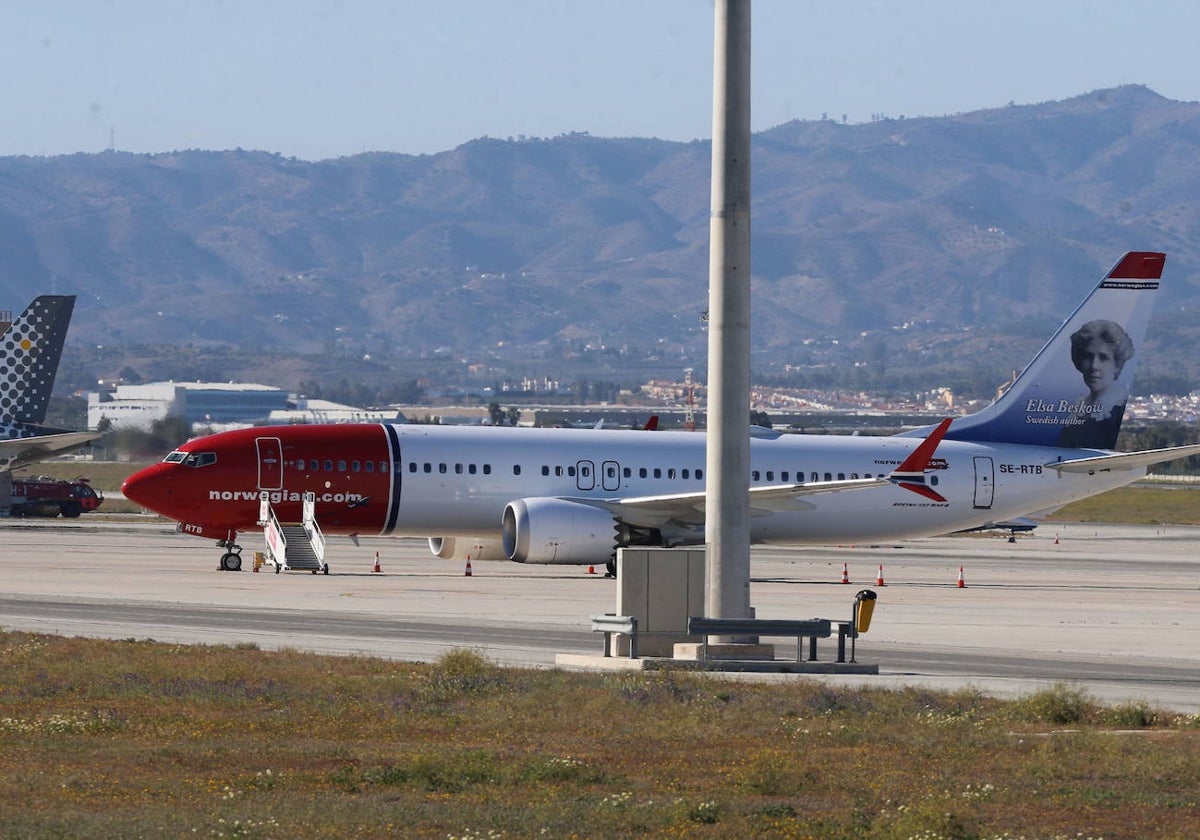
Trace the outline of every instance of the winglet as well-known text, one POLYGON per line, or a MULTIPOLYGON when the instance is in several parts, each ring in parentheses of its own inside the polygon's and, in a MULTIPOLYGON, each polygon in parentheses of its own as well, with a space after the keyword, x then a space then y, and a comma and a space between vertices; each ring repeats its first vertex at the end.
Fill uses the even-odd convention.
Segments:
POLYGON ((945 418, 929 435, 889 476, 890 480, 911 491, 935 501, 942 502, 948 501, 927 484, 925 475, 936 449, 946 434, 952 422, 952 418, 945 418))

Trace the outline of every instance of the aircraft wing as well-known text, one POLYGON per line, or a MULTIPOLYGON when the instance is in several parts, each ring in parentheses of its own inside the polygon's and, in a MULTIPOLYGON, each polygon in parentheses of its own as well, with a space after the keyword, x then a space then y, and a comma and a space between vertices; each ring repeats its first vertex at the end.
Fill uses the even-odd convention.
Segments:
POLYGON ((65 432, 22 438, 0 440, 0 468, 10 470, 36 463, 80 448, 101 436, 98 432, 65 432))
POLYGON ((1131 453, 1120 453, 1052 462, 1043 465, 1061 472, 1078 473, 1092 473, 1106 471, 1124 471, 1144 468, 1182 458, 1200 454, 1200 443, 1131 453))
MULTIPOLYGON (((823 493, 860 490, 891 485, 896 485, 938 502, 946 500, 926 483, 926 472, 935 451, 951 425, 951 418, 945 418, 889 476, 754 487, 749 489, 750 516, 764 516, 774 512, 804 510, 814 508, 802 497, 823 493)), ((599 503, 626 523, 648 527, 658 527, 670 521, 699 526, 705 520, 706 492, 699 492, 607 500, 599 503)))
MULTIPOLYGON (((601 505, 626 522, 633 524, 653 527, 669 521, 697 524, 704 523, 707 492, 700 491, 694 493, 636 497, 602 501, 601 505)), ((861 479, 754 487, 749 489, 751 515, 762 515, 770 512, 804 510, 813 507, 802 499, 813 494, 863 489, 888 485, 893 482, 887 478, 868 478, 861 479)))

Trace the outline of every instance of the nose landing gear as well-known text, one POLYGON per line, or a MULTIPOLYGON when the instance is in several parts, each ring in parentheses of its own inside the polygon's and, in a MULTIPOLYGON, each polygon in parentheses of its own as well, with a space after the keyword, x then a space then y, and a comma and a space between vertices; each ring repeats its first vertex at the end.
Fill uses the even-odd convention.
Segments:
POLYGON ((226 549, 219 560, 218 571, 231 571, 236 572, 241 570, 242 563, 241 556, 242 547, 233 543, 232 541, 220 541, 217 546, 226 549))

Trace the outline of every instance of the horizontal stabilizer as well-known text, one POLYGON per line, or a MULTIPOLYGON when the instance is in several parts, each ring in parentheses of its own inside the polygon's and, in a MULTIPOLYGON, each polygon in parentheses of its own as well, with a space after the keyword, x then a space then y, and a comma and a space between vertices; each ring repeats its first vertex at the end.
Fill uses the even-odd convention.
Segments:
POLYGON ((101 436, 98 432, 65 432, 65 433, 41 435, 40 436, 0 440, 0 469, 10 470, 38 462, 79 449, 101 436))
POLYGON ((1200 443, 1186 446, 1174 447, 1130 453, 1120 453, 1046 463, 1045 467, 1054 469, 1060 472, 1089 474, 1105 471, 1122 471, 1146 468, 1150 466, 1200 454, 1200 443))

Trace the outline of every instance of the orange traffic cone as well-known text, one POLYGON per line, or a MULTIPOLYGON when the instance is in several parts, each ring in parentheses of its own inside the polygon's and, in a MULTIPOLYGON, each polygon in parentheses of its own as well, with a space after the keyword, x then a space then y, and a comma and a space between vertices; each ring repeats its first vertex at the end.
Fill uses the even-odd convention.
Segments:
POLYGON ((472 567, 470 558, 468 557, 466 561, 466 565, 464 575, 468 577, 472 576, 472 567))
POLYGON ((848 584, 851 582, 849 578, 848 571, 848 567, 846 562, 844 562, 843 567, 841 579, 841 584, 848 584))
POLYGON ((877 586, 885 586, 884 576, 883 571, 883 566, 881 563, 878 568, 878 575, 875 584, 877 586))
POLYGON ((591 575, 595 575, 595 570, 593 565, 589 565, 587 568, 587 574, 591 575))
POLYGON ((964 573, 963 566, 960 565, 957 581, 957 588, 966 588, 964 577, 964 573))
POLYGON ((382 571, 380 563, 379 554, 378 550, 375 553, 375 560, 374 565, 372 571, 374 573, 379 573, 382 571))

